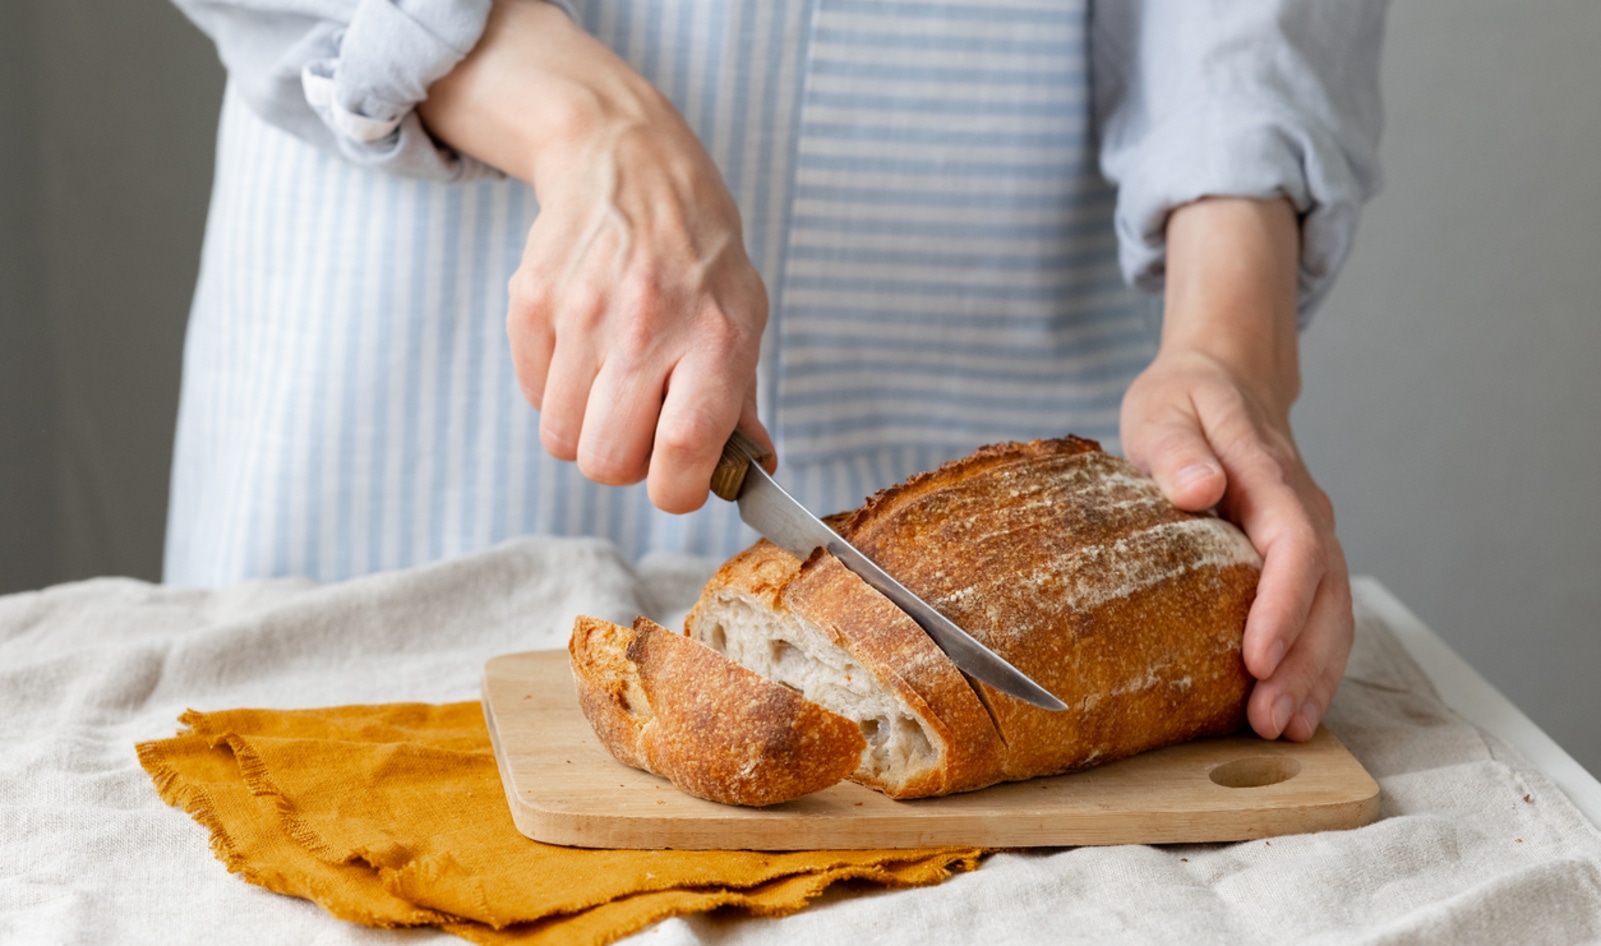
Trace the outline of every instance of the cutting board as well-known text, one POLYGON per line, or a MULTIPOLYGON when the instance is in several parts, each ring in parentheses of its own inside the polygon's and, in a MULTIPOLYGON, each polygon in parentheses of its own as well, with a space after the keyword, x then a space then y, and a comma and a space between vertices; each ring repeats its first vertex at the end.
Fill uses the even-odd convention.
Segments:
POLYGON ((890 848, 941 846, 1024 847, 1227 841, 1362 826, 1377 815, 1380 788, 1326 727, 1305 743, 1267 742, 1251 736, 1204 739, 1071 774, 1011 783, 942 798, 896 801, 849 782, 764 810, 727 806, 682 794, 664 779, 617 763, 599 742, 579 708, 565 651, 506 654, 486 663, 482 701, 504 786, 517 829, 535 840, 567 846, 642 849, 725 849, 780 850, 890 848))

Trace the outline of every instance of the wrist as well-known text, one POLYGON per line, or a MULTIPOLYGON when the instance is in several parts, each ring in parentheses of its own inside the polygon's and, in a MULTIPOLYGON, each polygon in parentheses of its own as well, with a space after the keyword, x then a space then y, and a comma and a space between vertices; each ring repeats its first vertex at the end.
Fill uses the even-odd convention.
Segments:
POLYGON ((444 142, 536 187, 559 176, 559 169, 578 160, 597 138, 620 127, 648 122, 653 111, 660 109, 660 94, 622 60, 579 27, 560 8, 543 0, 495 0, 483 35, 475 48, 457 67, 430 87, 427 98, 417 109, 428 131, 444 142))
POLYGON ((1300 390, 1297 308, 1298 226, 1293 208, 1287 199, 1205 198, 1174 210, 1167 225, 1168 259, 1160 358, 1201 357, 1225 369, 1275 414, 1286 416, 1300 390))

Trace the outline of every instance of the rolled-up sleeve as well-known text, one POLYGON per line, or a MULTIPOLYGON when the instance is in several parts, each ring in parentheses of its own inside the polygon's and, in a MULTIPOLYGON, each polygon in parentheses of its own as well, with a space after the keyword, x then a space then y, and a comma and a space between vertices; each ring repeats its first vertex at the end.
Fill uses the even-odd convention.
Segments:
POLYGON ((1300 313, 1303 324, 1327 292, 1350 251, 1362 204, 1378 190, 1377 144, 1382 122, 1378 86, 1378 64, 1385 0, 1101 0, 1093 6, 1091 39, 1094 97, 1102 173, 1118 187, 1116 221, 1123 274, 1138 287, 1159 291, 1165 276, 1165 224, 1172 209, 1204 196, 1288 197, 1301 216, 1300 313))
POLYGON ((403 175, 438 180, 458 180, 497 172, 430 137, 414 110, 429 88, 467 55, 482 35, 491 0, 174 0, 178 7, 215 42, 232 82, 258 116, 309 142, 333 150, 361 165, 403 175))

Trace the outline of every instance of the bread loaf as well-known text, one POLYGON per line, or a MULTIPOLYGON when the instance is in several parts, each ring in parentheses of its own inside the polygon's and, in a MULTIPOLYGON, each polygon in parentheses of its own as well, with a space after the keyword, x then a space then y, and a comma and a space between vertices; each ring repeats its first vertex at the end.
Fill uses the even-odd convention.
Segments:
MULTIPOLYGON (((708 583, 686 621, 685 634, 736 664, 786 688, 857 730, 863 743, 849 777, 898 799, 938 795, 1080 768, 1202 735, 1228 733, 1241 727, 1251 682, 1239 648, 1261 561, 1242 532, 1213 516, 1184 513, 1166 501, 1155 483, 1088 440, 1071 438, 991 446, 879 493, 857 510, 830 519, 836 529, 920 596, 1068 704, 1065 712, 1051 713, 966 679, 911 619, 823 551, 803 561, 764 541, 729 559, 708 583)), ((597 731, 621 760, 662 771, 655 761, 620 751, 606 733, 623 728, 591 712, 597 731)), ((768 797, 747 784, 706 797, 749 804, 768 797)), ((734 678, 729 672, 704 670, 708 681, 734 678)))
POLYGON ((1234 731, 1242 725, 1250 681, 1239 646, 1261 561, 1242 532, 1214 516, 1185 513, 1167 502, 1154 482, 1089 440, 1066 439, 992 446, 890 488, 831 523, 849 540, 924 599, 1068 704, 1065 712, 1045 711, 964 678, 910 619, 831 558, 818 552, 803 564, 765 541, 733 558, 711 579, 686 623, 686 634, 861 725, 869 747, 853 778, 899 799, 941 794, 1075 769, 1195 737, 1234 731))

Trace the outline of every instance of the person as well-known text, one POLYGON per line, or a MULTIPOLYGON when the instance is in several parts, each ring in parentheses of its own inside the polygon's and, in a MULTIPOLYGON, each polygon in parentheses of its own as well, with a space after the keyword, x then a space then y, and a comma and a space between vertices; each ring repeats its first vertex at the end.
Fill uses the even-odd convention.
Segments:
POLYGON ((665 549, 726 555, 749 540, 728 503, 707 502, 707 483, 724 439, 736 426, 782 455, 789 485, 812 509, 850 508, 873 490, 989 442, 1079 432, 1121 449, 1186 510, 1216 509, 1243 528, 1265 560, 1244 640, 1253 728, 1265 738, 1310 739, 1340 680, 1354 632, 1349 587, 1330 502, 1308 473, 1291 433, 1290 408, 1299 391, 1297 336, 1348 253, 1360 207, 1377 186, 1379 0, 1258 0, 1213 6, 1174 0, 981 0, 923 5, 856 0, 599 0, 566 7, 539 0, 176 0, 217 43, 228 72, 210 220, 186 349, 167 548, 167 581, 212 585, 279 573, 333 579, 448 557, 524 532, 606 535, 631 557, 665 549), (1163 294, 1157 332, 1147 303, 1127 283, 1163 294))

